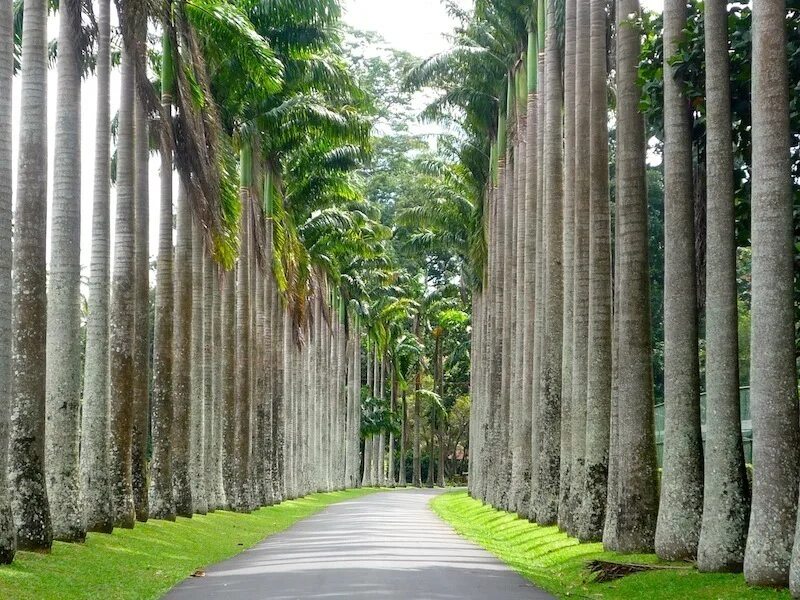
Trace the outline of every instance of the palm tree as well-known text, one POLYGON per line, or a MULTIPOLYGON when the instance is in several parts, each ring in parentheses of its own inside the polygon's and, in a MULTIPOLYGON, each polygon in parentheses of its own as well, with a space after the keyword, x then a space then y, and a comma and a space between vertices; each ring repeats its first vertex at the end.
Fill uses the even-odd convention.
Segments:
MULTIPOLYGON (((578 135, 585 135, 590 132, 590 94, 576 92, 574 97, 576 124, 574 183, 575 202, 573 252, 573 304, 572 349, 571 420, 570 432, 571 440, 570 496, 566 510, 570 516, 570 533, 576 535, 580 525, 582 504, 584 497, 584 466, 586 430, 588 348, 589 296, 590 185, 591 139, 578 141, 578 135)), ((589 2, 580 2, 577 7, 576 18, 576 42, 575 81, 580 82, 590 82, 591 59, 590 50, 591 27, 589 2)))
POLYGON ((224 509, 227 505, 224 481, 224 445, 225 441, 224 416, 222 359, 223 355, 222 302, 222 289, 224 284, 219 265, 212 260, 213 271, 212 276, 212 322, 211 345, 213 412, 213 426, 212 437, 214 441, 212 452, 212 467, 214 474, 212 485, 215 489, 216 509, 224 509))
MULTIPOLYGON (((12 229, 12 85, 14 57, 12 22, 12 2, 4 2, 0 8, 0 87, 0 137, 3 141, 0 145, 0 439, 8 440, 12 384, 11 359, 12 275, 11 271, 12 229)), ((12 563, 16 547, 15 530, 10 500, 10 490, 6 478, 0 478, 0 564, 12 563)), ((5 443, 0 449, 0 473, 6 473, 8 466, 8 447, 5 443)))
POLYGON ((45 393, 44 372, 46 345, 45 332, 42 324, 46 318, 46 277, 45 254, 47 162, 46 97, 47 59, 46 35, 47 5, 43 0, 28 0, 24 5, 24 17, 22 39, 22 94, 21 114, 25 115, 20 127, 19 156, 13 245, 12 374, 11 424, 9 453, 8 480, 12 495, 12 508, 15 519, 18 548, 24 550, 50 550, 52 534, 44 471, 45 393))
POLYGON ((561 355, 563 296, 562 247, 563 158, 561 145, 562 135, 561 112, 562 93, 560 57, 556 19, 556 0, 549 0, 547 7, 547 29, 545 44, 545 132, 544 163, 546 219, 546 284, 544 292, 544 313, 545 328, 543 340, 539 418, 542 422, 541 449, 539 472, 540 501, 536 516, 537 522, 542 525, 550 525, 557 521, 559 497, 561 410, 561 355))
POLYGON ((203 297, 203 278, 204 246, 199 224, 194 220, 192 230, 192 264, 191 268, 192 284, 191 339, 191 358, 190 381, 191 394, 190 409, 190 464, 192 503, 192 513, 206 514, 208 510, 205 481, 206 466, 205 461, 205 419, 206 421, 204 394, 203 333, 204 306, 203 297))
POLYGON ((589 91, 590 96, 589 141, 590 152, 589 181, 590 226, 589 231, 589 291, 587 376, 583 500, 577 537, 583 540, 602 540, 605 517, 608 476, 610 404, 611 400, 611 276, 610 220, 608 176, 607 36, 607 19, 604 0, 591 0, 591 11, 589 91))
MULTIPOLYGON (((175 520, 175 507, 172 482, 172 464, 173 424, 174 414, 172 378, 174 361, 173 352, 174 289, 173 264, 173 163, 168 128, 160 127, 161 180, 159 221, 159 243, 157 260, 153 344, 152 432, 152 455, 150 475, 149 507, 152 518, 175 520)), ((169 36, 162 36, 161 98, 163 114, 171 119, 172 97, 174 79, 171 43, 169 36)))
POLYGON ((739 392, 738 325, 736 278, 736 254, 733 180, 731 176, 733 169, 730 98, 730 63, 728 53, 728 23, 727 2, 720 0, 706 0, 704 12, 706 76, 707 178, 714 183, 707 191, 706 332, 706 419, 704 498, 701 530, 697 554, 698 569, 702 571, 740 571, 743 565, 750 501, 743 451, 739 392))
POLYGON ((226 499, 226 507, 232 507, 236 490, 235 412, 236 392, 236 353, 235 335, 230 334, 236 330, 236 284, 234 272, 225 272, 222 278, 221 308, 222 316, 221 332, 222 348, 221 384, 223 413, 223 472, 224 488, 226 499))
POLYGON ((60 5, 57 103, 50 272, 47 301, 47 412, 45 435, 45 461, 49 499, 54 538, 63 541, 82 541, 86 536, 79 496, 80 490, 79 444, 80 426, 80 361, 81 357, 80 314, 80 108, 81 66, 79 42, 81 31, 81 4, 75 0, 60 5))
POLYGON ((538 85, 536 115, 537 131, 535 165, 536 163, 536 184, 535 272, 534 293, 535 305, 533 331, 532 384, 531 388, 532 418, 531 445, 532 449, 531 470, 531 500, 528 514, 529 520, 536 521, 538 509, 541 503, 540 466, 542 432, 544 425, 540 411, 541 407, 540 396, 542 365, 542 353, 544 334, 544 311, 545 271, 545 242, 544 237, 546 212, 545 207, 544 167, 545 95, 547 84, 544 74, 545 57, 544 46, 546 21, 543 1, 537 1, 537 47, 539 51, 537 59, 537 79, 538 85))
POLYGON ((530 418, 526 416, 528 403, 523 394, 524 332, 525 300, 525 255, 527 200, 527 102, 528 96, 526 56, 523 52, 516 77, 517 142, 515 150, 516 160, 516 176, 517 210, 515 225, 515 249, 516 265, 515 314, 514 318, 516 331, 515 339, 512 389, 511 440, 512 455, 511 476, 510 509, 522 513, 521 505, 527 505, 529 473, 526 468, 530 455, 530 418))
POLYGON ((98 4, 98 46, 96 62, 97 100, 94 191, 91 262, 90 270, 81 433, 81 492, 86 530, 109 533, 113 527, 108 473, 109 469, 109 449, 108 336, 109 332, 108 323, 110 274, 110 85, 110 0, 101 0, 98 4))
MULTIPOLYGON (((785 20, 785 1, 754 2, 752 16, 753 61, 752 66, 752 266, 751 367, 750 378, 753 430, 753 477, 752 506, 744 564, 745 578, 750 585, 786 586, 788 576, 800 476, 800 428, 798 417, 797 375, 795 357, 793 298, 793 232, 791 170, 787 148, 789 125, 785 20)), ((794 591, 798 592, 797 558, 792 578, 794 591)))
POLYGON ((141 100, 137 98, 134 102, 134 143, 135 179, 134 186, 135 208, 135 262, 134 266, 135 276, 134 303, 135 320, 134 331, 134 387, 132 447, 132 479, 135 513, 138 521, 146 522, 149 515, 147 472, 147 462, 150 427, 150 404, 149 391, 150 369, 150 324, 149 295, 150 287, 149 276, 150 264, 149 241, 149 136, 147 118, 141 100))
POLYGON ((111 407, 111 487, 115 526, 132 529, 135 519, 132 482, 132 439, 134 384, 134 307, 135 265, 134 130, 134 53, 126 40, 121 57, 121 95, 117 157, 117 210, 115 226, 115 247, 109 324, 110 336, 109 352, 111 407))
POLYGON ((575 0, 567 0, 565 4, 564 29, 565 40, 564 69, 564 112, 563 195, 563 285, 561 378, 560 459, 560 487, 558 501, 558 526, 567 531, 572 531, 570 503, 572 475, 572 417, 573 355, 574 273, 576 182, 576 154, 577 150, 576 127, 576 16, 577 4, 575 0))
POLYGON ((214 323, 213 300, 213 291, 216 282, 214 277, 215 273, 213 260, 206 249, 203 259, 203 303, 202 348, 203 376, 202 382, 204 405, 204 476, 208 511, 215 511, 219 506, 218 491, 216 486, 217 476, 217 467, 215 450, 218 446, 218 440, 215 426, 218 416, 215 410, 215 399, 212 380, 213 362, 213 354, 212 339, 214 323))
POLYGON ((413 485, 416 487, 422 487, 421 466, 421 402, 420 398, 421 382, 421 364, 418 364, 415 372, 414 395, 414 429, 413 466, 413 485))
MULTIPOLYGON (((536 222, 537 206, 537 179, 538 175, 537 154, 538 130, 537 114, 538 60, 538 42, 537 33, 532 23, 529 29, 527 63, 528 74, 526 134, 526 180, 525 201, 523 281, 524 293, 523 297, 522 388, 522 408, 521 419, 523 423, 520 444, 521 463, 520 468, 519 497, 517 501, 517 513, 526 516, 530 514, 532 453, 533 371, 534 319, 536 308, 536 256, 537 226, 536 222)), ((482 340, 478 348, 484 347, 482 340)), ((485 309, 481 305, 481 313, 485 309)))
POLYGON ((664 105, 665 137, 664 161, 665 199, 665 272, 664 295, 665 359, 665 422, 663 472, 661 483, 661 497, 655 541, 656 553, 664 560, 693 559, 696 555, 700 529, 703 500, 702 441, 700 427, 699 374, 696 298, 694 210, 692 187, 692 156, 691 125, 688 101, 680 81, 676 80, 676 68, 669 63, 676 51, 686 25, 686 4, 679 0, 670 0, 664 4, 664 105))
POLYGON ((234 476, 235 482, 234 494, 230 497, 231 507, 238 511, 248 511, 250 503, 250 488, 249 483, 251 387, 249 366, 251 322, 250 307, 250 280, 249 275, 251 198, 253 155, 249 140, 244 139, 242 143, 241 158, 241 186, 240 190, 242 206, 241 251, 237 266, 236 307, 236 363, 239 367, 236 373, 236 398, 235 421, 236 425, 235 458, 234 476))
POLYGON ((193 513, 192 492, 190 481, 190 448, 191 392, 190 363, 191 357, 192 290, 192 222, 186 189, 181 181, 177 201, 175 268, 174 334, 172 384, 173 406, 173 432, 172 455, 173 491, 176 515, 190 518, 193 513))
POLYGON ((617 529, 604 538, 611 549, 623 552, 648 551, 653 549, 658 503, 653 404, 652 367, 650 337, 647 220, 644 120, 639 111, 640 88, 637 82, 637 68, 640 50, 640 33, 636 21, 640 9, 638 0, 619 0, 617 11, 617 236, 619 242, 619 267, 617 271, 618 325, 617 369, 618 441, 611 446, 619 454, 616 458, 619 466, 615 505, 608 507, 615 512, 613 522, 617 529))

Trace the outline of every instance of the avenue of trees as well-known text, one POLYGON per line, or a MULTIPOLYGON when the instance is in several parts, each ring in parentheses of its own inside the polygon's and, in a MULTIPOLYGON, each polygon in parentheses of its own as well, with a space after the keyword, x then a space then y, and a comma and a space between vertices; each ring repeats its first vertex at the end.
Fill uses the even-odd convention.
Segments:
POLYGON ((172 520, 216 510, 248 511, 313 492, 369 485, 439 485, 465 470, 469 416, 469 289, 453 283, 466 267, 468 245, 457 230, 472 223, 472 203, 464 198, 456 211, 437 212, 442 196, 458 192, 447 173, 455 166, 406 129, 414 118, 410 93, 399 85, 412 57, 393 51, 370 57, 359 51, 379 39, 343 28, 339 0, 240 2, 196 0, 185 2, 62 2, 56 7, 30 0, 3 3, 0 64, 3 76, 0 216, 0 562, 11 562, 17 549, 46 553, 54 540, 81 543, 89 532, 108 532, 150 519, 172 520), (81 192, 92 185, 91 259, 85 288, 81 270, 81 192), (81 181, 82 118, 96 118, 94 182, 81 181), (57 72, 55 133, 47 133, 47 77, 50 66, 57 72), (97 82, 96 114, 81 109, 81 86, 89 76, 97 82), (12 115, 20 115, 16 190, 12 190, 12 115), (159 198, 150 198, 149 166, 153 156, 160 162, 159 198), (112 70, 119 70, 119 109, 112 114, 112 70), (12 78, 21 81, 22 106, 12 112, 12 78), (48 182, 48 144, 54 140, 54 177, 48 182), (158 223, 158 247, 149 248, 149 223, 158 223), (59 39, 46 39, 47 23, 56 16, 59 39))
POLYGON ((440 91, 425 116, 457 123, 464 133, 460 167, 471 174, 477 207, 470 255, 477 280, 473 297, 470 493, 478 499, 620 552, 654 552, 665 560, 696 560, 701 571, 743 571, 749 584, 790 588, 800 597, 800 544, 795 541, 800 474, 797 359, 798 153, 797 82, 797 5, 783 0, 752 2, 665 0, 663 14, 643 13, 638 0, 477 0, 471 12, 449 7, 460 22, 451 49, 413 67, 408 81, 440 91), (753 464, 744 461, 739 385, 750 385, 753 464), (656 393, 664 403, 663 467, 657 461, 654 410, 656 393), (740 353, 741 318, 747 319, 750 351, 740 353), (701 390, 705 392, 705 421, 701 428, 701 390))
POLYGON ((79 543, 90 532, 106 532, 152 518, 172 520, 219 509, 245 511, 316 491, 354 487, 360 482, 361 408, 361 320, 391 233, 368 207, 356 173, 370 155, 371 129, 362 91, 341 57, 338 1, 241 3, 211 0, 153 3, 60 2, 58 43, 46 39, 49 6, 46 2, 3 2, 0 63, 3 76, 0 241, 0 560, 10 563, 16 550, 48 551, 54 539, 79 543), (81 119, 96 118, 90 274, 85 319, 82 313, 80 248, 81 190, 92 184, 81 180, 81 119), (22 91, 17 188, 11 194, 12 77, 20 77, 22 91), (81 110, 81 81, 92 74, 97 80, 96 115, 81 110), (160 198, 148 198, 150 154, 160 158, 160 198), (47 93, 57 94, 56 135, 46 132, 47 93), (56 141, 51 208, 48 215, 48 142, 56 141), (111 69, 120 69, 119 111, 111 115, 111 69), (147 248, 151 209, 160 223, 158 248, 147 248), (46 84, 51 57, 59 76, 56 89, 48 92, 46 84), (151 256, 155 258, 155 289, 151 289, 151 256), (50 255, 46 256, 47 223, 51 232, 50 255), (116 215, 109 214, 114 189, 116 215))

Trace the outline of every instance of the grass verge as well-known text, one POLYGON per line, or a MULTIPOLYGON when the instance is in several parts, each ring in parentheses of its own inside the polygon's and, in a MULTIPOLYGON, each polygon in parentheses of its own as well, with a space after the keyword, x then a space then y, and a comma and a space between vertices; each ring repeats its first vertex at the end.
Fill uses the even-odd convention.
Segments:
POLYGON ((174 522, 152 520, 145 523, 139 523, 131 530, 116 529, 112 534, 90 534, 84 544, 54 543, 51 554, 18 552, 13 565, 0 566, 0 598, 7 600, 114 600, 159 598, 174 585, 199 569, 234 556, 268 536, 278 532, 334 503, 359 497, 378 490, 372 489, 358 489, 345 491, 315 494, 245 514, 220 511, 189 519, 179 518, 174 522))
POLYGON ((582 544, 553 527, 541 527, 520 518, 515 514, 496 510, 469 497, 466 492, 452 492, 432 499, 432 509, 461 535, 485 548, 539 587, 560 598, 623 599, 700 599, 713 600, 754 599, 787 600, 791 597, 787 590, 756 589, 747 586, 742 575, 726 574, 702 574, 693 569, 670 571, 654 571, 628 576, 610 583, 594 583, 585 568, 586 562, 593 559, 640 563, 657 563, 658 559, 653 555, 623 555, 603 551, 602 544, 582 544))

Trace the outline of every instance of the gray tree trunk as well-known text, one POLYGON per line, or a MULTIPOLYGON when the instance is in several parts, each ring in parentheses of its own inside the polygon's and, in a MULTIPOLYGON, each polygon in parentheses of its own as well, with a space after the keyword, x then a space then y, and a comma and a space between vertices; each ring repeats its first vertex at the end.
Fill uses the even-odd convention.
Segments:
MULTIPOLYGON (((517 504, 518 513, 527 517, 530 513, 532 448, 533 372, 536 299, 536 258, 537 224, 536 220, 537 206, 537 180, 538 176, 537 153, 538 130, 537 113, 537 96, 535 92, 528 94, 525 149, 526 153, 525 166, 526 173, 524 238, 523 245, 524 260, 523 265, 523 334, 522 351, 523 355, 522 374, 522 406, 520 417, 522 423, 521 456, 520 475, 521 479, 517 504)), ((485 319, 482 306, 481 311, 481 320, 485 319)))
POLYGON ((149 515, 147 467, 150 421, 150 400, 149 396, 150 368, 149 360, 150 346, 150 288, 149 271, 150 264, 149 241, 149 139, 147 118, 141 102, 137 97, 134 101, 135 164, 135 279, 134 302, 135 319, 134 332, 134 387, 132 447, 132 480, 136 518, 140 521, 147 521, 149 515))
POLYGON ((572 468, 572 430, 573 342, 573 316, 575 299, 574 278, 575 223, 576 161, 576 17, 577 5, 576 0, 566 0, 565 6, 564 104, 563 207, 563 285, 561 383, 561 433, 560 470, 558 508, 558 524, 561 529, 570 533, 573 529, 571 498, 572 468))
MULTIPOLYGON (((388 483, 391 488, 396 484, 395 455, 395 441, 394 432, 390 431, 389 437, 388 460, 388 483)), ((398 396, 398 385, 396 369, 397 364, 393 362, 390 366, 391 380, 391 391, 390 410, 395 414, 396 408, 398 396)))
POLYGON ((400 444, 398 485, 401 487, 406 487, 407 483, 406 466, 405 459, 407 447, 407 398, 405 388, 402 393, 401 404, 402 407, 401 412, 401 431, 400 444))
POLYGON ((640 12, 638 0, 619 0, 617 11, 617 190, 619 254, 618 286, 618 399, 618 477, 616 531, 614 550, 622 552, 645 552, 653 549, 658 503, 654 423, 649 297, 649 281, 644 119, 639 111, 641 90, 637 82, 637 68, 640 52, 640 32, 631 15, 635 18, 640 12))
MULTIPOLYGON (((7 1, 0 4, 0 141, 0 220, 0 439, 5 441, 0 447, 0 473, 8 473, 8 449, 12 375, 11 368, 12 279, 12 87, 14 51, 13 42, 13 19, 12 2, 7 1)), ((11 507, 9 483, 5 477, 0 477, 0 564, 12 563, 16 550, 15 529, 11 507)))
POLYGON ((682 560, 696 558, 702 514, 703 496, 703 452, 700 425, 699 374, 695 261, 694 200, 692 189, 692 149, 689 105, 681 83, 676 80, 675 67, 670 66, 669 61, 676 52, 686 24, 686 4, 681 0, 666 0, 664 12, 664 109, 665 131, 664 164, 665 196, 665 279, 664 288, 665 366, 665 417, 664 450, 660 505, 654 549, 663 560, 682 560))
POLYGON ((706 335, 706 425, 703 516, 697 556, 698 569, 702 571, 740 571, 743 565, 750 501, 742 443, 739 386, 737 289, 736 284, 736 251, 731 124, 727 2, 723 0, 706 0, 705 7, 707 158, 707 176, 714 184, 707 189, 706 335))
POLYGON ((215 397, 213 391, 213 352, 212 339, 214 328, 214 318, 213 295, 217 282, 215 278, 215 265, 209 251, 205 253, 203 261, 203 320, 202 329, 203 351, 203 375, 204 421, 204 445, 205 465, 204 472, 207 501, 207 510, 213 511, 220 507, 220 501, 217 495, 217 463, 215 459, 215 448, 219 446, 216 434, 215 424, 218 416, 215 410, 215 397))
POLYGON ((205 482, 205 415, 203 366, 203 318, 204 314, 203 291, 203 263, 204 251, 202 234, 198 222, 192 221, 192 284, 191 288, 192 302, 191 316, 190 383, 191 394, 190 403, 190 480, 192 499, 192 513, 206 514, 208 509, 205 482))
MULTIPOLYGON (((585 479, 584 467, 585 461, 588 352, 589 294, 590 214, 590 168, 591 140, 587 139, 590 134, 590 95, 583 90, 576 91, 574 98, 576 123, 575 162, 574 172, 575 180, 574 234, 573 243, 573 298, 571 410, 571 443, 570 494, 567 506, 564 510, 569 514, 570 533, 576 536, 580 527, 585 479)), ((586 1, 577 3, 576 20, 576 43, 575 80, 581 86, 590 81, 590 3, 586 1)))
POLYGON ((47 397, 45 439, 45 462, 48 494, 54 538, 66 542, 83 542, 86 533, 80 501, 80 471, 79 467, 81 368, 80 228, 81 210, 80 97, 81 87, 79 50, 76 46, 80 35, 81 6, 77 0, 69 0, 60 5, 58 73, 50 263, 47 299, 47 348, 46 377, 47 397))
POLYGON ((750 379, 753 433, 753 477, 752 506, 744 564, 745 578, 750 585, 785 586, 790 580, 794 594, 800 594, 800 557, 796 555, 790 579, 790 561, 796 516, 800 467, 800 439, 795 352, 793 298, 793 229, 791 175, 788 147, 789 123, 785 21, 786 6, 783 0, 765 0, 753 3, 752 124, 752 291, 750 379))
POLYGON ((132 480, 132 440, 134 397, 135 264, 134 123, 134 58, 129 48, 123 48, 121 70, 121 95, 117 156, 117 198, 114 259, 110 313, 110 351, 111 435, 111 475, 112 499, 116 527, 133 528, 135 519, 132 480))
POLYGON ((232 332, 236 332, 236 276, 235 271, 230 271, 223 274, 222 283, 221 312, 222 316, 221 331, 222 348, 221 365, 221 389, 223 413, 223 436, 222 440, 223 448, 223 477, 226 502, 226 507, 231 508, 236 492, 236 421, 235 417, 236 409, 236 349, 235 336, 232 332))
POLYGON ((545 56, 546 103, 544 169, 545 173, 546 233, 546 282, 544 292, 545 328, 543 340, 539 418, 542 422, 541 454, 539 468, 539 481, 541 500, 537 513, 537 522, 542 525, 555 524, 558 516, 561 436, 561 343, 563 336, 563 278, 562 261, 563 173, 561 104, 562 100, 560 57, 557 37, 555 0, 549 0, 547 8, 547 30, 545 56))
POLYGON ((100 0, 98 4, 98 44, 95 70, 97 81, 96 127, 92 237, 89 288, 81 433, 81 492, 86 530, 109 533, 113 527, 109 479, 109 448, 110 426, 108 343, 109 336, 110 235, 110 0, 100 0))
POLYGON ((250 248, 250 217, 251 205, 250 190, 243 187, 241 192, 242 202, 241 251, 237 267, 236 306, 237 315, 236 328, 236 383, 235 418, 236 428, 234 474, 235 481, 234 494, 230 499, 232 508, 237 511, 248 511, 250 507, 250 488, 249 484, 251 433, 251 393, 249 360, 250 360, 250 338, 251 328, 249 260, 250 248))
MULTIPOLYGON (((527 468, 530 458, 530 427, 528 405, 528 398, 524 396, 524 345, 525 333, 524 329, 526 308, 525 301, 525 252, 528 204, 526 183, 527 179, 527 101, 523 107, 517 98, 518 115, 517 120, 516 168, 516 213, 515 254, 516 262, 514 359, 512 388, 511 443, 512 452, 510 509, 516 512, 523 512, 523 507, 527 507, 527 496, 529 492, 529 474, 527 468)), ((520 69, 527 68, 524 63, 520 69)))
MULTIPOLYGON (((419 396, 420 386, 420 379, 419 375, 415 375, 414 402, 414 416, 413 465, 413 485, 420 488, 422 484, 421 471, 421 404, 419 396)), ((422 367, 418 364, 417 369, 422 367)))
POLYGON ((589 165, 589 254, 588 335, 584 476, 582 504, 577 535, 583 541, 598 541, 602 539, 607 497, 611 391, 611 323, 612 313, 610 225, 610 216, 608 180, 608 111, 606 38, 607 34, 607 21, 605 0, 591 0, 590 66, 589 165))
POLYGON ((44 446, 46 392, 44 375, 46 347, 45 328, 41 325, 46 322, 46 271, 47 151, 46 109, 47 55, 46 39, 47 7, 43 0, 27 0, 24 5, 25 18, 23 23, 22 48, 21 114, 25 115, 20 124, 18 167, 13 243, 12 374, 11 412, 8 475, 18 546, 22 550, 48 550, 53 542, 44 471, 44 446))
POLYGON ((213 419, 212 428, 213 432, 212 467, 214 472, 213 484, 217 510, 227 508, 227 503, 225 491, 223 461, 225 430, 223 388, 223 381, 224 377, 222 369, 223 353, 223 338, 224 334, 222 319, 223 312, 222 303, 222 292, 224 276, 218 264, 212 260, 212 320, 211 345, 212 379, 211 384, 213 400, 213 419))
POLYGON ((531 453, 531 496, 528 516, 531 521, 536 521, 538 509, 542 499, 539 470, 543 424, 540 411, 541 405, 540 398, 542 353, 544 333, 544 309, 545 259, 544 255, 546 247, 544 237, 546 213, 545 209, 544 162, 544 144, 545 98, 546 82, 544 76, 544 52, 541 48, 537 61, 537 80, 539 84, 537 95, 536 119, 537 123, 536 160, 537 169, 535 174, 537 194, 536 213, 535 285, 535 300, 532 375, 531 400, 532 406, 531 453))
POLYGON ((190 477, 191 374, 192 280, 192 219, 185 187, 181 184, 178 191, 176 225, 175 281, 173 374, 172 381, 174 422, 172 430, 173 438, 172 454, 173 480, 173 493, 176 515, 190 518, 193 514, 192 493, 190 477))
MULTIPOLYGON (((175 506, 172 487, 173 404, 172 374, 173 370, 173 316, 174 312, 173 243, 173 174, 171 146, 166 128, 161 129, 161 178, 159 224, 159 245, 157 261, 153 345, 153 386, 151 412, 152 426, 152 457, 150 471, 149 510, 152 518, 175 520, 175 506)), ((171 111, 171 96, 167 93, 162 96, 162 105, 166 111, 171 111)))

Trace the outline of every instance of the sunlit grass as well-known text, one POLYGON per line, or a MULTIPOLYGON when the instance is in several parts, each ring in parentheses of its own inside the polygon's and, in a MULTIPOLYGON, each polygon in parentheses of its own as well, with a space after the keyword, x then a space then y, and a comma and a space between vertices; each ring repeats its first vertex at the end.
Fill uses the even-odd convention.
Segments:
POLYGON ((90 534, 84 544, 55 543, 49 555, 19 552, 13 564, 0 567, 0 598, 4 600, 62 600, 85 599, 111 600, 159 598, 174 585, 197 570, 233 556, 254 545, 266 537, 280 531, 334 503, 362 496, 377 490, 361 489, 318 494, 258 510, 250 514, 240 514, 222 511, 173 522, 151 520, 130 530, 116 530, 111 534, 90 534))
POLYGON ((469 497, 466 492, 453 492, 436 497, 432 502, 433 510, 443 519, 454 527, 459 534, 481 545, 538 586, 560 598, 645 599, 695 599, 718 600, 761 599, 790 599, 788 590, 755 589, 747 587, 741 575, 719 574, 702 574, 693 569, 649 572, 629 576, 613 582, 601 584, 592 582, 591 576, 585 569, 586 561, 593 559, 640 563, 653 563, 659 560, 653 555, 621 555, 603 551, 602 544, 582 544, 553 527, 540 527, 520 518, 516 514, 498 511, 469 497))

